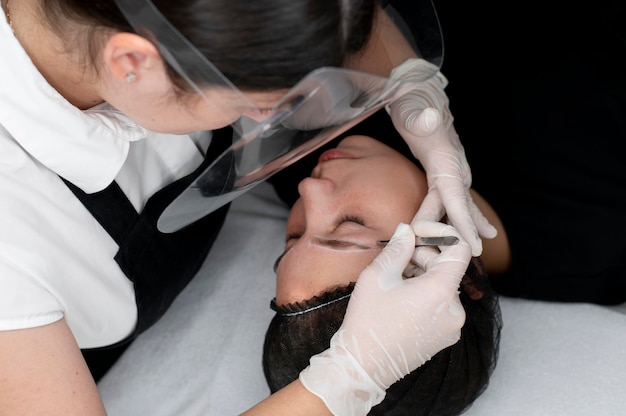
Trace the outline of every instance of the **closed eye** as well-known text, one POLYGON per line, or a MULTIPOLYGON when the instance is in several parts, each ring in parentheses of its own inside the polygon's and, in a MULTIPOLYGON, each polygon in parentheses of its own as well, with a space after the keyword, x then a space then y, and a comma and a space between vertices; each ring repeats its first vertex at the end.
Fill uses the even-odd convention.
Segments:
POLYGON ((349 222, 355 223, 360 225, 365 226, 365 223, 362 218, 355 216, 349 215, 345 215, 347 216, 342 217, 340 221, 337 223, 337 227, 344 223, 349 222))
POLYGON ((302 236, 301 235, 300 233, 290 233, 292 234, 288 234, 285 240, 285 244, 286 243, 293 239, 298 239, 302 236))
MULTIPOLYGON (((342 217, 337 223, 336 228, 343 224, 348 222, 355 223, 362 226, 365 226, 365 223, 362 218, 355 216, 351 215, 347 215, 342 217)), ((290 248, 291 247, 287 247, 286 249, 276 260, 273 267, 273 271, 276 273, 279 265, 284 256, 286 255, 290 248)), ((303 235, 299 233, 292 233, 287 235, 285 242, 286 244, 295 239, 298 239, 303 235)), ((327 245, 333 245, 332 243, 330 244, 327 243, 327 245)), ((342 246, 340 245, 335 244, 335 246, 342 246)), ((354 245, 352 242, 350 245, 354 245)))

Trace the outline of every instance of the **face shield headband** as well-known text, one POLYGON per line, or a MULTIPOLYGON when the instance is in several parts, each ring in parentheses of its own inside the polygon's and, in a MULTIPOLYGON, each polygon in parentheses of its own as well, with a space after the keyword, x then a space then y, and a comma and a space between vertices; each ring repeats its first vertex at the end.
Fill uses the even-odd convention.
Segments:
MULTIPOLYGON (((267 118, 255 120, 242 114, 232 125, 234 133, 232 145, 219 157, 168 206, 157 222, 160 232, 174 232, 211 213, 257 185, 278 171, 290 165, 331 140, 411 89, 413 84, 343 68, 323 67, 311 72, 299 82, 267 113, 267 118)), ((222 112, 219 103, 208 98, 207 91, 219 89, 229 97, 230 102, 247 109, 261 111, 234 85, 167 20, 150 0, 114 0, 120 10, 135 30, 155 43, 164 59, 201 98, 208 111, 218 115, 222 112)), ((396 24, 419 56, 434 64, 432 72, 424 73, 423 80, 430 78, 441 65, 443 56, 441 33, 435 10, 430 0, 414 0, 396 8, 388 5, 384 10, 396 24)))

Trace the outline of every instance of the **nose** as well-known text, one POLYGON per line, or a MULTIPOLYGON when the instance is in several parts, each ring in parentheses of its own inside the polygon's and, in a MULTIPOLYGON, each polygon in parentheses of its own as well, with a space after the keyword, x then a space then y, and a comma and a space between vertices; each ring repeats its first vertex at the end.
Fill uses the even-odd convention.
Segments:
POLYGON ((327 195, 334 191, 336 187, 333 181, 329 179, 324 178, 320 178, 308 177, 301 181, 298 186, 298 190, 300 195, 303 199, 314 198, 318 198, 322 196, 327 195))
POLYGON ((307 211, 324 211, 328 208, 328 204, 332 199, 336 186, 332 180, 324 178, 316 178, 310 177, 301 181, 298 187, 298 191, 307 211))

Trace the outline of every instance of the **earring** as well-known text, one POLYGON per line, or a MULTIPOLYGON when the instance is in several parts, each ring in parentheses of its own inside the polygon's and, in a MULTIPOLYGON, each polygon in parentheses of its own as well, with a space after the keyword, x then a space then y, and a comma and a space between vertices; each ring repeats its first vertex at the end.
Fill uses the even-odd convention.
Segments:
POLYGON ((129 72, 126 76, 125 80, 127 84, 128 83, 132 83, 136 80, 136 76, 135 73, 131 72, 129 72))

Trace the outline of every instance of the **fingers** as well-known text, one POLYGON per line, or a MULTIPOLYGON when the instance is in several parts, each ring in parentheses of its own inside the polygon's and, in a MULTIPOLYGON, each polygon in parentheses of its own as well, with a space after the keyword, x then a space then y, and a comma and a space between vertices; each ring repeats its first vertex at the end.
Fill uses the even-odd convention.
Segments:
POLYGON ((361 274, 359 278, 359 284, 363 284, 369 281, 376 281, 379 288, 384 290, 389 288, 402 279, 402 275, 412 256, 415 248, 415 235, 409 225, 405 224, 399 224, 393 236, 381 252, 365 270, 361 274))
POLYGON ((479 236, 483 238, 491 239, 496 237, 498 233, 496 227, 489 223, 489 221, 487 218, 474 202, 473 200, 470 200, 470 214, 477 229, 479 236))
POLYGON ((417 235, 428 237, 436 237, 450 235, 458 237, 460 241, 455 245, 451 246, 431 247, 418 247, 415 251, 412 261, 425 271, 419 278, 424 279, 431 277, 439 282, 444 281, 450 283, 445 287, 453 289, 455 294, 458 289, 461 279, 465 273, 472 256, 469 244, 463 239, 458 231, 451 225, 433 221, 423 221, 419 220, 412 224, 417 235))
MULTIPOLYGON (((412 222, 412 227, 414 222, 422 220, 425 221, 439 221, 445 216, 445 208, 442 203, 438 189, 431 189, 424 198, 412 222)), ((415 230, 414 226, 412 230, 415 230)))
POLYGON ((439 127, 442 126, 442 116, 439 110, 434 107, 432 103, 426 101, 420 102, 415 95, 405 97, 401 98, 391 106, 397 107, 392 117, 395 126, 402 132, 405 138, 410 137, 416 140, 424 140, 424 138, 436 132, 439 127))
POLYGON ((425 273, 435 260, 441 253, 437 247, 425 246, 421 247, 417 247, 412 258, 412 263, 414 263, 415 267, 422 271, 421 274, 425 273))
POLYGON ((443 186, 447 187, 446 200, 442 199, 442 192, 437 188, 429 190, 412 222, 412 226, 417 235, 423 236, 416 231, 414 224, 419 221, 440 221, 446 215, 449 223, 456 227, 459 233, 470 245, 474 256, 479 256, 482 252, 482 242, 480 235, 490 238, 497 233, 496 229, 491 225, 476 206, 470 196, 466 195, 465 188, 462 184, 456 184, 452 181, 447 181, 443 186), (457 188, 457 192, 451 189, 454 184, 457 188))
POLYGON ((442 118, 440 113, 436 108, 429 107, 421 111, 418 116, 411 117, 407 118, 406 127, 408 130, 419 136, 426 136, 431 134, 442 124, 442 118))
POLYGON ((458 231, 465 241, 470 245, 472 254, 474 256, 480 256, 482 252, 482 241, 479 236, 476 225, 470 214, 470 209, 466 198, 443 201, 446 210, 448 222, 455 226, 458 231))

